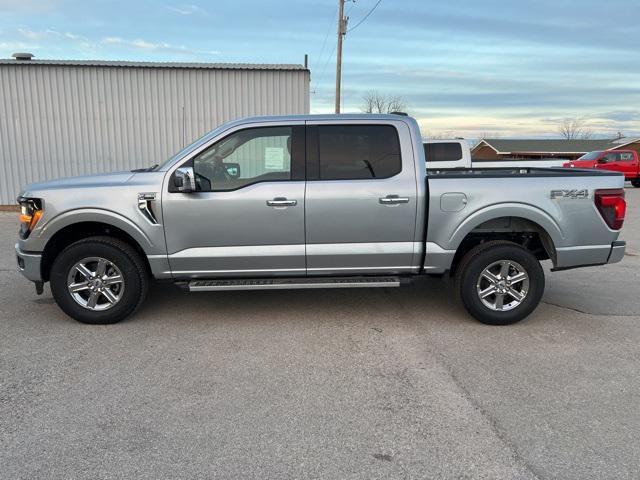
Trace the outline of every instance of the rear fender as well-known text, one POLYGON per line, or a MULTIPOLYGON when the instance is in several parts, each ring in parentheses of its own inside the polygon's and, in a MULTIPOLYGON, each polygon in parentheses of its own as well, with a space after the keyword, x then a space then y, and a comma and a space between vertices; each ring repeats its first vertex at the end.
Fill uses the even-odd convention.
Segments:
POLYGON ((503 204, 492 205, 479 210, 468 216, 464 220, 454 231, 449 239, 448 249, 455 250, 458 248, 466 236, 476 228, 487 221, 505 217, 513 217, 522 218, 538 225, 549 237, 553 243, 554 248, 559 245, 562 245, 565 236, 559 224, 549 215, 539 208, 527 204, 517 203, 507 203, 503 204))

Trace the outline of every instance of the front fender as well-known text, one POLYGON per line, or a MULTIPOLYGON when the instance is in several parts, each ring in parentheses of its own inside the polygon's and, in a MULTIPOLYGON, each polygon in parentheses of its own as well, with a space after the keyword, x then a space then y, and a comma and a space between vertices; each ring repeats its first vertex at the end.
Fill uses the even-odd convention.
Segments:
POLYGON ((126 217, 118 213, 105 209, 87 208, 85 209, 79 209, 69 210, 50 219, 34 230, 28 239, 28 249, 31 251, 43 251, 46 244, 57 232, 66 227, 74 224, 86 222, 98 222, 118 228, 130 235, 140 246, 147 255, 164 253, 161 249, 162 245, 156 245, 151 239, 148 234, 132 221, 126 217))

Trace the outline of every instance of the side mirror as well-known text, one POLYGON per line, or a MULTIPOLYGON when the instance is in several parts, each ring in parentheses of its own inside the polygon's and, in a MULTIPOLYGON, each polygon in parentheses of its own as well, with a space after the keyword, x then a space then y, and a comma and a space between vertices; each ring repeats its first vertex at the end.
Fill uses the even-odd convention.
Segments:
POLYGON ((227 176, 231 179, 235 179, 240 178, 241 173, 240 166, 238 163, 230 163, 224 162, 226 163, 223 163, 227 176))
POLYGON ((181 167, 176 169, 173 175, 173 183, 175 188, 177 192, 188 193, 196 191, 195 173, 194 172, 193 167, 181 167))
POLYGON ((601 157, 603 158, 599 158, 597 162, 599 164, 606 164, 607 162, 607 158, 605 157, 601 157))

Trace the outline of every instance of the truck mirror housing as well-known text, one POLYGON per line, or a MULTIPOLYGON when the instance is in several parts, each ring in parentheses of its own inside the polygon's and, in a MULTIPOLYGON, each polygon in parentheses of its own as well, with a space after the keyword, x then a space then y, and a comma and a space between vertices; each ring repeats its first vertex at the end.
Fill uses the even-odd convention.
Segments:
POLYGON ((196 191, 195 175, 193 167, 181 167, 176 169, 173 176, 173 182, 175 189, 175 191, 183 193, 188 193, 196 191))

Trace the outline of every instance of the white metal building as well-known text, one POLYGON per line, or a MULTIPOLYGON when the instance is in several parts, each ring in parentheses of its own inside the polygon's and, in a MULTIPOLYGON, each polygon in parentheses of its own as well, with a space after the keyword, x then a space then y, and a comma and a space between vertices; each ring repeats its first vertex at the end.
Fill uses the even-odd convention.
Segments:
POLYGON ((24 185, 35 181, 89 173, 132 169, 160 163, 187 144, 227 120, 256 115, 309 114, 309 70, 303 65, 265 64, 179 63, 37 60, 23 59, 0 60, 0 204, 14 204, 16 196, 24 185))

